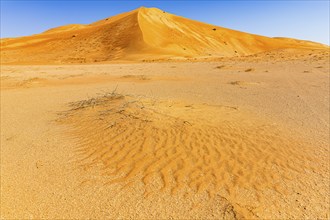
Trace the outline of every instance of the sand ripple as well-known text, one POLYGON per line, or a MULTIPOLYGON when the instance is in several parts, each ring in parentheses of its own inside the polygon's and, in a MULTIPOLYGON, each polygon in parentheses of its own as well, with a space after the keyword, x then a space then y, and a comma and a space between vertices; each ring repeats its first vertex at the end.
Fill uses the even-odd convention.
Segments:
MULTIPOLYGON (((287 195, 290 190, 288 183, 295 181, 298 190, 302 190, 303 184, 299 179, 302 173, 316 170, 317 164, 311 162, 316 159, 308 152, 308 148, 297 141, 287 138, 275 126, 252 117, 234 107, 226 106, 212 106, 204 104, 186 104, 182 102, 170 102, 125 96, 112 93, 100 97, 73 103, 68 111, 62 114, 62 121, 71 126, 70 131, 79 143, 76 148, 75 163, 84 170, 94 171, 107 179, 106 184, 121 184, 128 187, 142 180, 145 187, 145 195, 161 191, 167 193, 207 193, 210 198, 220 194, 231 201, 239 199, 243 207, 252 202, 256 204, 267 204, 266 194, 270 191, 279 195, 287 195)), ((256 217, 257 213, 250 216, 256 217)))

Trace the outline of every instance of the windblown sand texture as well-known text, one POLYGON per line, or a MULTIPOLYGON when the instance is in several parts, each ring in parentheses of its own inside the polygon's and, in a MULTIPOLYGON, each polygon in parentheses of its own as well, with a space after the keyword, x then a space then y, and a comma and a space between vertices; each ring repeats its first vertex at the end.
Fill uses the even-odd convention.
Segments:
POLYGON ((172 103, 158 103, 152 100, 134 99, 113 93, 109 93, 97 98, 71 103, 72 108, 64 115, 75 128, 75 135, 81 138, 81 142, 77 150, 79 156, 78 161, 84 169, 100 167, 103 173, 109 177, 109 183, 123 182, 130 185, 136 176, 140 175, 146 188, 145 194, 149 193, 148 188, 154 184, 154 179, 160 179, 160 185, 157 189, 174 193, 188 187, 197 192, 206 191, 211 198, 220 191, 229 194, 240 194, 250 187, 256 192, 254 199, 259 200, 264 189, 269 189, 283 193, 287 190, 281 182, 298 178, 300 173, 305 169, 317 169, 318 164, 312 163, 318 158, 312 158, 308 148, 297 140, 289 140, 274 127, 262 123, 248 115, 243 115, 232 107, 200 105, 188 105, 172 103))
POLYGON ((0 219, 253 219, 328 219, 330 215, 329 190, 329 48, 319 44, 289 39, 276 39, 247 34, 189 20, 155 9, 142 8, 88 25, 71 25, 52 29, 42 34, 16 39, 1 40, 1 198, 0 219), (53 63, 95 62, 112 62, 114 63, 57 65, 53 63), (23 65, 40 63, 53 65, 23 65))

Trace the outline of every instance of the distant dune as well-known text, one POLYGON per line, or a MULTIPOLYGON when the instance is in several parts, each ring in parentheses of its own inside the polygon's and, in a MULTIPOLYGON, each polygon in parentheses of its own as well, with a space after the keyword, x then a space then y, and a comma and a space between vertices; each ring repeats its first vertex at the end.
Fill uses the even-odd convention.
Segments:
POLYGON ((271 50, 291 48, 306 49, 326 49, 330 47, 317 43, 286 38, 270 38, 232 30, 180 17, 155 8, 146 8, 142 7, 135 10, 112 17, 87 25, 74 24, 51 29, 40 34, 25 37, 1 39, 1 64, 33 64, 56 63, 85 63, 115 61, 123 60, 130 61, 140 61, 154 59, 176 59, 193 58, 214 57, 222 57, 248 55, 271 50))

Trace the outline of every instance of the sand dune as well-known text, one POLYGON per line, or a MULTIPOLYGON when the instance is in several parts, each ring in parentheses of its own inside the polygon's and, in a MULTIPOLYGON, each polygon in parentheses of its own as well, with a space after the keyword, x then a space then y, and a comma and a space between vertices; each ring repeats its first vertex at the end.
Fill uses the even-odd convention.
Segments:
POLYGON ((136 61, 160 59, 165 60, 169 58, 175 59, 190 58, 238 56, 252 54, 277 49, 290 48, 329 49, 324 45, 306 41, 284 38, 271 38, 245 33, 224 28, 191 20, 168 13, 155 8, 146 8, 141 8, 96 22, 89 25, 74 24, 51 29, 40 34, 24 37, 1 40, 1 63, 25 64, 62 63, 87 63, 125 60, 136 61))

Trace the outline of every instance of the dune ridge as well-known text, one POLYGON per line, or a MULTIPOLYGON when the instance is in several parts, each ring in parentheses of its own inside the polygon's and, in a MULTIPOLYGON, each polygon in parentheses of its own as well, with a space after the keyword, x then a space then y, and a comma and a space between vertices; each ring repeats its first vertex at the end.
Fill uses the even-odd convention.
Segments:
POLYGON ((218 57, 243 56, 272 50, 289 48, 308 49, 328 49, 328 46, 317 43, 286 38, 271 38, 232 30, 192 20, 171 14, 156 8, 148 8, 142 7, 132 11, 98 21, 88 25, 73 24, 50 29, 40 34, 25 37, 1 39, 1 63, 6 64, 82 63, 105 62, 122 60, 133 61, 174 58, 178 59, 187 58, 218 57))

